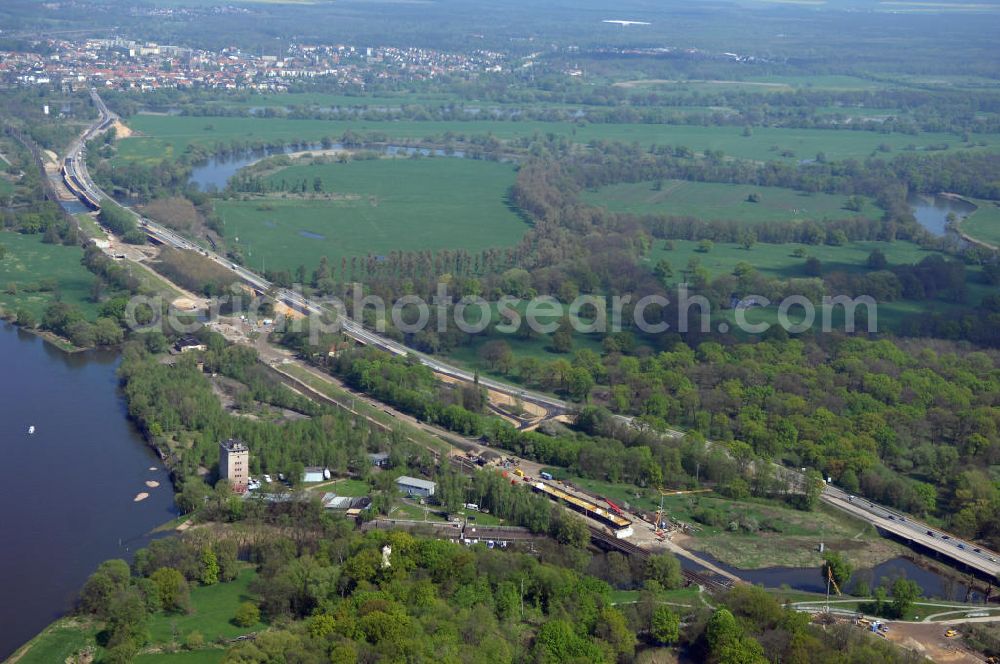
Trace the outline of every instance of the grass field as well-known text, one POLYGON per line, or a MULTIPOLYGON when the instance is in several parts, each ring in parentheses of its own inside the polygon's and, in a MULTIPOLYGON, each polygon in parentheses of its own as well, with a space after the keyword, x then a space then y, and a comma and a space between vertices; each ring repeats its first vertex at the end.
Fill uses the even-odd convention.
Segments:
POLYGON ((391 519, 401 520, 424 521, 442 523, 448 521, 444 516, 432 508, 407 504, 399 504, 392 507, 388 516, 391 519))
POLYGON ((15 187, 14 183, 9 180, 6 176, 0 176, 0 199, 10 194, 14 191, 15 187))
POLYGON ((876 89, 885 85, 874 81, 857 77, 844 75, 816 76, 760 76, 737 80, 714 80, 710 79, 670 80, 654 79, 621 81, 614 85, 630 89, 670 93, 675 92, 687 92, 712 93, 736 91, 753 92, 789 92, 796 89, 809 89, 839 91, 876 89))
POLYGON ((366 482, 358 480, 346 479, 342 479, 325 487, 324 491, 335 493, 339 496, 357 497, 369 495, 372 490, 370 485, 366 482))
POLYGON ((221 648, 207 648, 202 650, 192 651, 182 651, 174 653, 160 653, 139 655, 134 660, 136 664, 219 664, 223 660, 226 651, 221 648))
POLYGON ((667 180, 660 183, 648 182, 616 184, 584 192, 583 200, 591 204, 605 207, 612 211, 639 214, 664 214, 693 217, 709 221, 719 220, 749 223, 844 219, 860 215, 872 218, 882 215, 880 209, 868 201, 859 213, 843 208, 848 199, 843 196, 820 193, 811 194, 781 187, 763 187, 733 184, 667 180), (747 198, 753 194, 759 195, 759 202, 750 202, 747 198))
MULTIPOLYGON (((208 106, 224 108, 253 109, 256 113, 263 109, 315 108, 319 109, 344 108, 384 111, 396 111, 405 106, 418 105, 432 107, 462 105, 471 116, 477 113, 485 115, 489 112, 528 109, 552 109, 573 110, 589 108, 586 103, 568 103, 544 101, 512 101, 471 99, 448 93, 403 93, 398 95, 386 94, 363 96, 313 92, 296 92, 298 93, 256 94, 225 97, 207 102, 208 106)), ((672 110, 682 113, 709 113, 734 110, 720 107, 659 105, 655 108, 672 110)))
MULTIPOLYGON (((814 512, 802 512, 775 501, 752 500, 736 501, 712 493, 665 496, 662 504, 668 516, 699 527, 685 546, 708 553, 726 564, 745 569, 754 569, 776 566, 809 567, 821 563, 816 547, 821 535, 830 547, 843 552, 853 561, 870 565, 893 557, 898 549, 888 541, 882 540, 872 528, 838 511, 822 506, 814 512), (704 509, 721 514, 720 525, 704 525, 693 516, 704 509), (728 523, 754 521, 758 528, 755 532, 730 531, 728 523)), ((571 476, 570 483, 622 504, 626 503, 633 509, 655 512, 660 504, 660 494, 655 490, 571 476)), ((554 476, 558 478, 562 474, 555 468, 554 476)))
POLYGON ((77 222, 83 234, 88 238, 107 239, 107 233, 100 225, 95 218, 92 213, 85 212, 73 215, 77 222))
POLYGON ((63 618, 53 623, 37 636, 26 646, 27 650, 17 660, 18 664, 50 664, 64 662, 72 655, 88 646, 96 647, 95 635, 96 631, 95 627, 90 623, 73 618, 63 618))
POLYGON ((310 188, 315 177, 322 178, 324 192, 337 194, 336 200, 313 200, 298 198, 218 202, 216 209, 225 221, 226 239, 241 246, 250 266, 292 269, 303 263, 311 272, 325 255, 336 269, 344 256, 388 255, 391 251, 461 249, 477 252, 485 248, 514 245, 528 228, 525 222, 504 203, 507 189, 513 182, 513 168, 506 164, 450 158, 426 159, 386 159, 314 166, 292 166, 269 177, 274 182, 306 180, 310 188))
MULTIPOLYGON (((252 569, 244 569, 234 581, 210 586, 196 586, 191 589, 191 613, 182 615, 158 613, 150 618, 149 625, 150 644, 155 647, 173 643, 182 643, 189 633, 196 631, 203 635, 206 643, 211 643, 219 638, 230 639, 243 634, 264 629, 265 625, 260 623, 250 628, 240 628, 231 622, 238 604, 251 598, 247 589, 257 572, 252 569)), ((52 624, 31 642, 27 652, 17 661, 21 664, 49 664, 66 661, 69 656, 88 646, 95 646, 96 625, 74 618, 64 618, 52 624)), ((224 650, 210 649, 172 654, 149 654, 137 658, 136 662, 176 662, 180 664, 214 664, 222 660, 224 650)))
MULTIPOLYGON (((933 252, 906 241, 885 242, 871 241, 850 242, 842 246, 785 244, 781 245, 758 243, 748 251, 735 244, 718 243, 707 253, 699 253, 697 241, 674 241, 674 250, 665 250, 662 242, 655 247, 646 260, 651 267, 661 259, 666 259, 673 267, 675 283, 682 281, 682 273, 691 258, 697 258, 699 262, 713 277, 731 272, 738 262, 747 262, 765 276, 784 279, 808 277, 804 267, 807 257, 815 257, 821 262, 823 274, 837 271, 852 273, 868 272, 867 258, 874 249, 881 249, 886 256, 890 267, 918 262, 933 252), (793 256, 796 247, 806 249, 806 258, 793 256)), ((929 312, 947 314, 958 310, 960 306, 940 299, 927 301, 901 300, 879 303, 878 310, 879 328, 891 328, 907 317, 929 312)), ((991 288, 983 283, 981 267, 967 266, 967 303, 974 305, 991 293, 991 288)), ((776 322, 776 304, 766 308, 754 308, 747 312, 746 318, 749 323, 776 322)), ((727 309, 718 313, 718 319, 733 323, 733 310, 727 309)))
MULTIPOLYGON (((201 117, 140 114, 128 119, 129 127, 141 134, 120 141, 116 164, 132 159, 151 163, 180 156, 187 145, 195 143, 210 147, 218 142, 290 140, 316 141, 324 137, 338 137, 348 130, 360 133, 381 132, 391 139, 425 139, 443 136, 447 132, 468 136, 491 134, 499 139, 512 139, 550 133, 565 136, 584 144, 601 140, 631 143, 687 146, 697 151, 720 150, 731 156, 757 160, 782 160, 790 163, 815 157, 821 151, 830 159, 865 158, 883 144, 895 151, 945 144, 952 150, 965 146, 957 135, 941 133, 923 133, 915 136, 861 131, 756 127, 750 136, 744 136, 741 127, 640 124, 598 124, 558 122, 485 120, 455 121, 398 121, 265 119, 240 117, 201 117), (780 156, 783 150, 791 151, 789 156, 780 156)), ((1000 149, 1000 134, 976 134, 974 139, 992 149, 1000 149)))
POLYGON ((460 100, 458 96, 446 93, 409 93, 398 95, 375 95, 369 96, 347 95, 317 92, 301 92, 299 93, 267 94, 252 94, 242 97, 221 98, 208 103, 214 105, 249 108, 316 107, 326 108, 342 107, 398 108, 404 105, 423 105, 432 106, 455 103, 460 100))
MULTIPOLYGON (((656 601, 681 608, 685 607, 700 608, 705 606, 700 599, 701 590, 696 586, 658 592, 656 596, 656 601)), ((636 603, 640 597, 640 590, 611 590, 611 601, 613 605, 631 604, 636 603)))
POLYGON ((186 636, 192 632, 196 631, 201 633, 206 643, 210 643, 219 638, 228 639, 265 628, 262 623, 250 628, 239 627, 231 622, 238 604, 252 599, 247 587, 257 574, 253 569, 247 569, 242 571, 234 581, 210 586, 198 586, 191 589, 191 613, 184 615, 159 613, 151 618, 149 626, 150 638, 153 643, 165 644, 174 641, 183 642, 186 636))
POLYGON ((918 262, 931 253, 914 243, 903 241, 890 242, 868 241, 849 242, 841 246, 757 243, 749 251, 732 243, 716 243, 708 253, 698 252, 698 241, 674 240, 672 250, 666 250, 663 243, 657 243, 647 258, 650 267, 665 258, 673 267, 676 282, 681 280, 681 272, 692 258, 697 258, 701 266, 714 276, 731 272, 738 262, 747 262, 765 276, 784 279, 808 277, 804 265, 807 257, 816 257, 822 264, 823 272, 841 271, 856 273, 867 271, 866 260, 875 248, 882 250, 890 266, 918 262), (806 257, 797 257, 792 254, 798 248, 805 249, 806 257))
MULTIPOLYGON (((559 359, 572 360, 573 353, 583 349, 589 349, 600 354, 602 352, 601 335, 573 333, 573 349, 568 354, 558 353, 551 349, 551 335, 535 335, 528 339, 512 334, 488 334, 484 332, 471 337, 469 344, 456 347, 447 356, 459 364, 471 369, 478 369, 481 374, 498 378, 514 383, 520 382, 516 374, 504 375, 491 369, 478 353, 481 347, 490 341, 499 340, 505 341, 510 347, 515 358, 520 359, 533 357, 544 362, 549 362, 559 359)), ((545 318, 539 318, 539 322, 546 323, 545 318)))
POLYGON ((84 254, 80 248, 42 242, 42 234, 26 235, 10 232, 0 232, 0 243, 7 248, 6 257, 0 261, 0 308, 11 311, 23 306, 40 319, 45 309, 56 297, 55 291, 41 292, 36 289, 42 280, 51 279, 56 280, 62 301, 79 306, 87 318, 94 320, 100 306, 89 299, 94 277, 80 262, 84 254), (10 284, 16 284, 16 295, 8 292, 10 284))
POLYGON ((1000 203, 993 201, 974 199, 972 201, 979 207, 961 223, 961 230, 972 237, 1000 248, 1000 203))

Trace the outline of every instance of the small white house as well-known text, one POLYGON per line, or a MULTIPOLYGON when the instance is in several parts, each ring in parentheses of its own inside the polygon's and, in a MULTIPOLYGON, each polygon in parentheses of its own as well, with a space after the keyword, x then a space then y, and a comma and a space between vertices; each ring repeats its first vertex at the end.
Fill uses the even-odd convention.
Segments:
POLYGON ((328 468, 318 467, 306 467, 303 476, 303 482, 307 483, 327 481, 331 479, 331 473, 328 468))

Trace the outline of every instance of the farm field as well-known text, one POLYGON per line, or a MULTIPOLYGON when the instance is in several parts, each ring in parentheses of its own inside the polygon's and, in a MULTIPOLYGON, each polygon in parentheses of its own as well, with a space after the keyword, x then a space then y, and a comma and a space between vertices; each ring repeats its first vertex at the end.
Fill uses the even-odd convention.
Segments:
POLYGON ((611 211, 639 214, 666 214, 678 216, 689 216, 709 221, 721 220, 754 223, 851 218, 859 215, 875 219, 882 211, 868 200, 859 213, 844 208, 846 196, 818 193, 812 194, 781 187, 762 187, 750 185, 666 180, 661 183, 645 182, 616 184, 584 192, 582 197, 585 202, 604 207, 611 211), (750 202, 747 198, 753 194, 759 195, 759 202, 750 202))
POLYGON ((961 230, 972 237, 1000 248, 1000 206, 999 202, 977 199, 972 200, 979 207, 961 223, 961 230))
POLYGON ((459 249, 475 252, 488 248, 516 244, 528 227, 524 221, 505 204, 507 189, 514 181, 513 168, 507 164, 446 158, 426 159, 386 159, 314 166, 292 166, 268 177, 273 183, 306 181, 311 190, 315 178, 320 178, 325 193, 337 195, 333 200, 284 199, 273 196, 245 201, 218 201, 216 208, 224 220, 227 239, 242 248, 249 266, 292 269, 303 263, 311 272, 325 255, 335 268, 343 258, 386 255, 393 251, 459 249))
MULTIPOLYGON (((444 121, 301 120, 280 118, 268 119, 241 117, 198 117, 141 114, 128 119, 129 127, 141 134, 121 140, 115 162, 120 164, 132 160, 153 163, 179 157, 190 143, 210 148, 218 143, 286 140, 317 141, 324 137, 339 137, 348 130, 358 133, 381 132, 390 140, 421 140, 438 138, 449 132, 458 135, 493 135, 501 141, 551 133, 568 137, 581 144, 599 141, 637 142, 641 145, 684 145, 697 151, 720 150, 730 156, 758 160, 782 160, 790 163, 813 158, 821 151, 830 159, 865 158, 883 144, 895 151, 947 145, 949 151, 971 146, 955 135, 946 133, 890 134, 862 131, 812 129, 756 128, 750 136, 744 136, 741 127, 640 124, 596 124, 559 122, 486 120, 444 121), (781 151, 789 151, 789 156, 781 156, 781 151)), ((988 149, 1000 149, 1000 134, 975 134, 975 143, 985 143, 988 149)))
POLYGON ((79 306, 88 319, 95 320, 100 306, 89 299, 94 277, 80 262, 84 254, 79 247, 43 243, 41 234, 25 235, 12 232, 0 232, 0 243, 7 248, 6 257, 0 261, 0 308, 12 311, 20 307, 26 308, 40 320, 45 308, 57 297, 54 291, 42 291, 38 288, 44 280, 55 280, 62 301, 79 306), (9 292, 11 284, 16 285, 16 293, 9 292))

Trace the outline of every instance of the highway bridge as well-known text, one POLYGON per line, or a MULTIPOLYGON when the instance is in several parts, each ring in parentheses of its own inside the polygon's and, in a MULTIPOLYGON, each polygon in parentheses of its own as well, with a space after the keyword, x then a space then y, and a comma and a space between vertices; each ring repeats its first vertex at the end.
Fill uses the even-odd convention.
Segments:
POLYGON ((946 532, 894 510, 828 485, 820 497, 823 501, 912 544, 917 544, 962 567, 974 570, 995 581, 1000 578, 1000 554, 946 532))

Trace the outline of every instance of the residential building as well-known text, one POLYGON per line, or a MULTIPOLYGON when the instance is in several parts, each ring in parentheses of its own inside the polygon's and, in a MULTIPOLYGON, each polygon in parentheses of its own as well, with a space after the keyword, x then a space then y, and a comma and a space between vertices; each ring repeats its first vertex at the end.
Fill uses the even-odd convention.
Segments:
POLYGON ((208 346, 196 337, 189 335, 187 335, 178 340, 175 344, 176 351, 182 353, 193 351, 205 351, 208 346))

